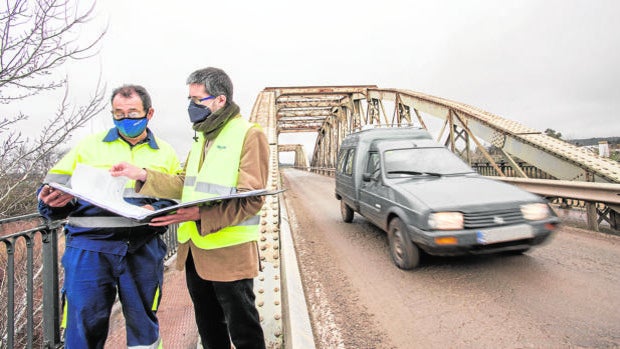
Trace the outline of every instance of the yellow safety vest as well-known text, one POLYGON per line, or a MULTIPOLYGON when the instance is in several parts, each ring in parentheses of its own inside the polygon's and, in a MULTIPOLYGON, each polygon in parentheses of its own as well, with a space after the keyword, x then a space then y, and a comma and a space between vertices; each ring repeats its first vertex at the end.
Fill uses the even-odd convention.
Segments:
MULTIPOLYGON (((150 140, 131 147, 112 130, 89 135, 82 140, 56 163, 47 173, 44 182, 55 182, 65 185, 69 184, 74 170, 77 164, 81 163, 102 169, 108 169, 113 165, 122 161, 130 163, 138 167, 151 169, 160 172, 177 175, 180 171, 180 164, 174 148, 169 144, 153 135, 149 129, 148 133, 150 140)), ((116 216, 90 216, 86 217, 69 217, 69 225, 79 221, 78 227, 126 227, 138 225, 129 219, 116 216)), ((128 180, 123 195, 126 198, 154 198, 134 192, 135 180, 128 180)))
MULTIPOLYGON (((214 140, 205 156, 202 166, 199 167, 201 155, 205 145, 205 140, 201 132, 198 141, 193 144, 186 167, 186 175, 182 195, 182 202, 190 201, 235 193, 238 179, 241 154, 246 134, 248 130, 256 125, 249 122, 238 116, 229 121, 214 140)), ((259 224, 260 218, 258 214, 234 226, 228 226, 216 232, 203 236, 199 233, 195 222, 185 222, 180 224, 177 234, 178 242, 184 243, 191 239, 196 246, 203 249, 215 249, 239 244, 251 241, 257 241, 259 236, 259 224)))

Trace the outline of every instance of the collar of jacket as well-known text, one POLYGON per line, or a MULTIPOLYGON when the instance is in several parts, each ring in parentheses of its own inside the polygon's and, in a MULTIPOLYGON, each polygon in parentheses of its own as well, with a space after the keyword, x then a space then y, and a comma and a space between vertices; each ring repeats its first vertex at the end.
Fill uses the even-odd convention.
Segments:
POLYGON ((213 140, 219 133, 224 125, 235 116, 239 115, 240 109, 238 105, 231 101, 229 105, 218 110, 211 115, 205 120, 201 122, 197 123, 193 125, 193 129, 198 132, 202 132, 206 140, 213 140))
MULTIPOLYGON (((139 144, 143 142, 148 142, 149 146, 153 149, 159 149, 159 147, 152 132, 147 127, 147 134, 146 138, 142 141, 137 144, 139 144)), ((120 138, 121 137, 116 127, 115 127, 109 130, 107 134, 102 141, 107 142, 112 142, 120 138)))

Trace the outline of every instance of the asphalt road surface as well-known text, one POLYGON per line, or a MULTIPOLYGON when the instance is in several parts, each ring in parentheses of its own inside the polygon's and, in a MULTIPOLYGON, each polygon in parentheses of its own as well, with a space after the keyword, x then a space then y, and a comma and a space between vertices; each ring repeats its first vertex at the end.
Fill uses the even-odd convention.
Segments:
POLYGON ((282 174, 288 213, 317 348, 598 348, 620 348, 620 237, 562 226, 548 243, 519 256, 426 257, 419 268, 409 271, 399 270, 390 260, 386 234, 357 214, 351 224, 341 221, 338 201, 334 198, 334 179, 302 171, 287 169, 282 174))

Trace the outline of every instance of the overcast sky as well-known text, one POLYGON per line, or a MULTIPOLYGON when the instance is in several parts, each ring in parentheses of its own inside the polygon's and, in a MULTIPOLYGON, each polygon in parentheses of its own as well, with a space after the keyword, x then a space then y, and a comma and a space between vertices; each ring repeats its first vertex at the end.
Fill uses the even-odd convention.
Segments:
MULTIPOLYGON (((100 54, 88 61, 69 65, 71 89, 82 93, 92 89, 100 70, 109 96, 113 88, 125 83, 141 84, 151 92, 156 112, 150 127, 161 137, 171 143, 184 159, 193 135, 187 115, 187 75, 195 69, 212 66, 224 69, 232 79, 235 87, 234 98, 247 118, 259 91, 268 86, 345 85, 373 84, 380 87, 409 89, 469 104, 541 131, 551 127, 569 138, 620 136, 620 34, 620 1, 533 0, 367 1, 318 0, 312 1, 192 1, 100 0, 97 6, 97 20, 89 28, 95 32, 108 22, 108 31, 102 43, 100 54)), ((83 133, 113 126, 107 109, 83 133)))

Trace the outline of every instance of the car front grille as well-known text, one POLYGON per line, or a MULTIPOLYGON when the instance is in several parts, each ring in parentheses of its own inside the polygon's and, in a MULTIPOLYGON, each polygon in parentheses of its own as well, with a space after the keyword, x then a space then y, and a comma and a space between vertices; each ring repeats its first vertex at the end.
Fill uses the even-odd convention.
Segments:
POLYGON ((483 227, 498 226, 523 223, 525 221, 519 208, 511 209, 487 211, 471 213, 464 213, 464 226, 466 229, 485 228, 483 227))

